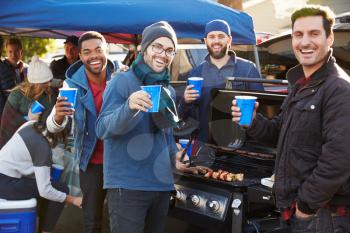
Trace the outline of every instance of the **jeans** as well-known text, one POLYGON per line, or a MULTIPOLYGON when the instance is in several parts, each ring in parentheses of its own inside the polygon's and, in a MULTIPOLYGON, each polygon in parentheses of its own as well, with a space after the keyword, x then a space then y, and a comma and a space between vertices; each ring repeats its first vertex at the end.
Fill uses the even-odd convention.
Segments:
POLYGON ((83 211, 84 233, 100 233, 102 228, 102 221, 104 200, 107 192, 103 188, 103 165, 89 164, 86 171, 84 172, 80 170, 80 175, 79 173, 80 181, 80 186, 82 191, 83 197, 82 207, 83 211))
MULTIPOLYGON (((60 203, 60 202, 51 201, 47 199, 41 197, 38 191, 36 180, 32 178, 25 177, 19 178, 15 178, 0 174, 0 197, 9 200, 23 200, 33 198, 37 198, 38 204, 39 230, 39 232, 44 231, 48 232, 52 232, 55 226, 64 207, 65 202, 60 203)), ((68 194, 69 190, 67 186, 58 182, 51 182, 52 186, 56 189, 67 194, 68 194)))
POLYGON ((305 219, 300 219, 293 216, 290 223, 291 229, 291 233, 350 233, 350 216, 339 216, 333 213, 328 209, 320 209, 317 214, 309 218, 305 219))
POLYGON ((118 188, 120 189, 107 189, 107 197, 110 221, 111 233, 164 233, 166 218, 168 211, 170 196, 170 191, 141 191, 124 189, 118 188))

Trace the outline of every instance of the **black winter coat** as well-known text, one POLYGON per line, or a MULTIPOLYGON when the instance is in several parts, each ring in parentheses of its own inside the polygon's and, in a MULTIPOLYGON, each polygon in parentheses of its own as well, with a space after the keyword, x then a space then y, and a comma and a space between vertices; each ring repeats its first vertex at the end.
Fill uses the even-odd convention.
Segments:
POLYGON ((276 198, 276 204, 278 208, 289 207, 292 202, 296 201, 299 209, 303 212, 309 214, 316 213, 318 209, 328 204, 334 206, 350 204, 350 78, 335 62, 334 58, 330 55, 326 63, 310 77, 310 82, 297 91, 296 84, 297 79, 305 77, 301 65, 291 68, 287 75, 291 88, 281 108, 281 113, 270 121, 259 114, 248 131, 249 135, 267 143, 277 145, 277 154, 275 166, 275 175, 276 179, 274 187, 276 198))

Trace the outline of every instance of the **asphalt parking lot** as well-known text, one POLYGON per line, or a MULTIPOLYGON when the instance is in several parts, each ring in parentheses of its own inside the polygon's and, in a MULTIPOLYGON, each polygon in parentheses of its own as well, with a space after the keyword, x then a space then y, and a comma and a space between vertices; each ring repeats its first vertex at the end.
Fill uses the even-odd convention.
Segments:
MULTIPOLYGON (((53 233, 83 233, 82 210, 74 206, 70 205, 66 205, 53 233)), ((168 218, 166 228, 164 233, 179 233, 187 231, 187 225, 171 218, 168 218)), ((108 215, 106 211, 104 213, 102 232, 100 233, 110 233, 108 226, 108 215)))

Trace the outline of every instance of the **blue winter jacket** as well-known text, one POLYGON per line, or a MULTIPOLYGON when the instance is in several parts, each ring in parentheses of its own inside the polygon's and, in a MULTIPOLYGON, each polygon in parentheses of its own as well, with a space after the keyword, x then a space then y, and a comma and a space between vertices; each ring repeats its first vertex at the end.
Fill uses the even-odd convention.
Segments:
MULTIPOLYGON (((138 112, 130 109, 128 100, 130 95, 135 92, 140 90, 141 82, 135 75, 132 69, 127 72, 122 72, 117 74, 108 84, 104 93, 102 108, 96 124, 96 132, 99 137, 104 140, 104 188, 110 189, 115 188, 122 188, 143 191, 168 191, 174 189, 172 171, 172 163, 175 159, 175 154, 178 151, 173 137, 171 128, 163 129, 156 128, 151 117, 152 113, 138 112)), ((170 88, 172 96, 176 95, 174 89, 170 88)))
MULTIPOLYGON (((93 95, 89 86, 85 71, 85 67, 81 61, 78 61, 71 66, 70 66, 66 73, 66 78, 65 82, 72 88, 78 88, 78 92, 76 102, 74 117, 74 147, 76 151, 76 155, 80 162, 79 166, 81 170, 85 171, 88 165, 90 159, 93 153, 98 139, 96 135, 95 128, 96 119, 97 119, 96 107, 95 107, 93 95)), ((112 62, 108 60, 107 67, 107 81, 110 80, 111 75, 114 70, 114 66, 112 62)))

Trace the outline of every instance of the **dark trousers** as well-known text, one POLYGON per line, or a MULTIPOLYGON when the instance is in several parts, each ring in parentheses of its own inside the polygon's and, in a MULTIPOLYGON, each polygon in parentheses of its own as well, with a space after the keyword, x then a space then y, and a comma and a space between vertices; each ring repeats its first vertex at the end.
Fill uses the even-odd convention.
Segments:
POLYGON ((170 192, 166 191, 165 192, 153 191, 141 191, 122 189, 108 189, 107 192, 108 207, 110 220, 111 233, 163 233, 169 206, 170 192))
POLYGON ((103 165, 89 164, 86 171, 84 172, 80 170, 80 186, 82 191, 83 197, 82 207, 83 211, 84 233, 101 233, 104 200, 107 192, 103 188, 103 165))
MULTIPOLYGON (((39 232, 44 231, 48 232, 52 232, 62 211, 65 204, 64 202, 62 203, 48 200, 40 197, 37 187, 36 179, 26 177, 18 178, 9 177, 0 173, 0 197, 9 200, 24 200, 32 198, 37 198, 38 204, 39 228, 39 232)), ((67 186, 58 182, 52 182, 52 186, 56 189, 65 193, 68 194, 69 190, 67 186)))
POLYGON ((320 209, 315 216, 305 219, 299 219, 294 216, 291 218, 290 225, 291 229, 291 233, 350 233, 350 216, 339 216, 333 213, 328 209, 320 209))

